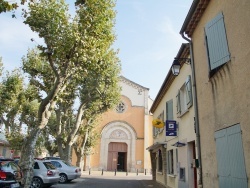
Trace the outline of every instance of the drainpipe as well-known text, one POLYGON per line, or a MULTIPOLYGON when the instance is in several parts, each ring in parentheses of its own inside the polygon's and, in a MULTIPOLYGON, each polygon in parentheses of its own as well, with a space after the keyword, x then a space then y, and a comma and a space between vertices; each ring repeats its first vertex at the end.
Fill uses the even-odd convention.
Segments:
POLYGON ((181 34, 182 38, 189 42, 190 48, 191 66, 192 75, 193 81, 192 83, 193 87, 194 104, 195 118, 195 123, 196 137, 197 149, 199 165, 198 182, 198 187, 201 188, 203 187, 202 176, 202 170, 201 153, 200 136, 199 122, 197 97, 196 81, 195 72, 194 58, 193 51, 193 47, 192 40, 191 40, 184 36, 184 32, 179 33, 181 34))

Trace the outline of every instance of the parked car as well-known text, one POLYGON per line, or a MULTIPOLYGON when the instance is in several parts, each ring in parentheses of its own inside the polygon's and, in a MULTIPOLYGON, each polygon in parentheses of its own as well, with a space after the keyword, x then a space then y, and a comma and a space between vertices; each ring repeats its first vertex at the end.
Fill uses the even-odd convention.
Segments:
POLYGON ((49 160, 59 171, 59 177, 60 175, 59 183, 62 183, 69 182, 80 177, 81 175, 81 169, 79 167, 73 166, 65 161, 63 160, 57 160, 59 159, 55 160, 49 160))
POLYGON ((13 159, 2 159, 1 157, 0 162, 0 187, 3 188, 20 188, 21 186, 22 173, 20 167, 15 163, 13 159))
POLYGON ((58 169, 49 161, 45 160, 35 160, 34 163, 33 174, 34 172, 33 177, 31 185, 31 188, 36 188, 49 187, 53 185, 58 183, 60 178, 58 169))

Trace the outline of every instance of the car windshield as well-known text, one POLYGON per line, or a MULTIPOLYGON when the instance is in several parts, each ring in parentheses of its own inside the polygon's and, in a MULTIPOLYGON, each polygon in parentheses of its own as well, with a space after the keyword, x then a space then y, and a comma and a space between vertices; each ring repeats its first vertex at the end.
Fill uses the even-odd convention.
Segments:
POLYGON ((50 162, 43 162, 43 163, 47 169, 56 169, 56 167, 50 162))
POLYGON ((70 163, 63 160, 61 161, 68 166, 74 166, 70 164, 70 163))
POLYGON ((14 163, 9 162, 11 161, 2 161, 1 164, 1 170, 8 171, 17 170, 18 168, 18 166, 14 163))

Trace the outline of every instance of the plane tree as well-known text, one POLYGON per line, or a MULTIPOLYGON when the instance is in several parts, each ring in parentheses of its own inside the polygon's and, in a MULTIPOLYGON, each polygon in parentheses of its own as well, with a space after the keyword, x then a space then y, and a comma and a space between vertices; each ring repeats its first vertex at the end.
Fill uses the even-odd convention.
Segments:
MULTIPOLYGON (((30 187, 32 175, 34 152, 34 147, 41 132, 48 122, 52 113, 56 108, 62 93, 71 85, 73 80, 78 85, 85 78, 90 76, 90 73, 97 76, 103 74, 103 67, 109 67, 111 63, 118 64, 117 52, 112 49, 112 45, 115 39, 113 28, 114 24, 115 14, 114 8, 115 4, 113 0, 87 0, 83 3, 78 4, 75 17, 71 18, 68 12, 68 7, 63 0, 41 0, 28 3, 28 8, 24 13, 24 23, 26 24, 44 40, 44 44, 38 44, 36 49, 30 49, 27 54, 23 59, 23 70, 29 77, 29 83, 37 89, 40 95, 38 99, 39 103, 36 121, 27 138, 22 149, 21 163, 24 174, 24 188, 30 187), (108 60, 104 56, 110 57, 108 60)), ((103 87, 110 83, 113 87, 117 83, 107 79, 106 83, 103 87)), ((106 100, 107 101, 99 106, 106 105, 110 101, 106 100)), ((78 114, 77 118, 82 118, 78 114)), ((102 80, 95 80, 97 82, 102 80)))

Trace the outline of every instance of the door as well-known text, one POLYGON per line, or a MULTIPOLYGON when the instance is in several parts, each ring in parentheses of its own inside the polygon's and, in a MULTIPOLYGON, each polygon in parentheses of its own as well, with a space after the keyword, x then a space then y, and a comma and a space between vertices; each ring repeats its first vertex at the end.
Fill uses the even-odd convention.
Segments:
POLYGON ((126 152, 118 152, 118 158, 117 162, 118 160, 117 167, 117 171, 126 171, 126 152))
POLYGON ((107 170, 110 171, 116 171, 114 170, 122 171, 126 171, 127 167, 127 145, 128 144, 124 143, 111 142, 110 144, 109 142, 108 153, 108 159, 107 170))

